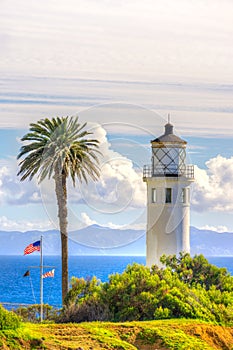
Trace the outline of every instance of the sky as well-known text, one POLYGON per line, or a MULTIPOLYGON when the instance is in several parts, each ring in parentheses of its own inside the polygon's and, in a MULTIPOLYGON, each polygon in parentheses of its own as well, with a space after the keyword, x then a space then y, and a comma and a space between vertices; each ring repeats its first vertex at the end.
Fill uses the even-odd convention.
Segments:
POLYGON ((28 1, 3 0, 1 4, 0 21, 0 188, 0 230, 9 230, 52 229, 57 227, 56 201, 51 182, 20 182, 17 176, 18 167, 16 158, 22 144, 20 140, 27 131, 30 123, 46 117, 79 115, 81 122, 88 122, 88 127, 101 142, 101 177, 98 183, 90 183, 88 187, 79 185, 74 190, 69 183, 69 195, 70 229, 77 229, 85 225, 96 224, 114 228, 146 228, 146 188, 142 180, 142 166, 151 162, 150 141, 155 137, 161 135, 169 113, 177 134, 188 141, 188 161, 195 165, 195 182, 192 187, 191 224, 199 228, 207 228, 219 231, 233 231, 233 142, 233 48, 232 44, 233 30, 233 2, 229 0, 159 0, 155 1, 71 0, 28 1))

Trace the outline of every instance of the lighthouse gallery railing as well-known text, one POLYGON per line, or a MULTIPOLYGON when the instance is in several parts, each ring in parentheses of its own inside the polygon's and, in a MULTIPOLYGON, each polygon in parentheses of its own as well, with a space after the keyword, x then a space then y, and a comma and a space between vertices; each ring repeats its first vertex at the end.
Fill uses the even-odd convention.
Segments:
POLYGON ((182 176, 187 178, 194 179, 194 165, 185 165, 187 166, 182 165, 182 167, 165 167, 157 165, 154 168, 150 165, 145 165, 143 169, 143 178, 156 177, 178 177, 182 176))

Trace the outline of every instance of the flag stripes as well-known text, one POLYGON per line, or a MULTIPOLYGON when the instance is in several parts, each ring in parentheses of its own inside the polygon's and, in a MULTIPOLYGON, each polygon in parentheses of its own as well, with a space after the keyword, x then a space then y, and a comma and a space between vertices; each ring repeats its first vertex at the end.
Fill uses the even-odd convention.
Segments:
POLYGON ((36 241, 36 242, 29 244, 24 250, 24 255, 30 254, 34 252, 35 251, 40 251, 40 241, 36 241))
POLYGON ((42 278, 50 277, 54 277, 54 275, 55 269, 51 269, 53 270, 47 272, 42 275, 42 278))

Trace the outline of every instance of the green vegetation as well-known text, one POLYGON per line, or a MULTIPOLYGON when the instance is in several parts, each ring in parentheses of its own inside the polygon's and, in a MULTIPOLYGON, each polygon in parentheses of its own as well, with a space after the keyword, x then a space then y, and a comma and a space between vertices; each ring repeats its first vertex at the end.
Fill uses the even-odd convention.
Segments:
POLYGON ((15 313, 5 310, 0 304, 0 331, 5 330, 11 329, 13 330, 17 329, 20 325, 20 319, 15 313))
POLYGON ((5 349, 5 345, 9 346, 10 349, 17 349, 18 347, 18 343, 16 339, 17 339, 19 332, 20 334, 19 327, 21 326, 21 322, 19 317, 13 312, 8 311, 1 306, 3 305, 0 305, 0 347, 1 349, 5 349))
POLYGON ((206 258, 202 255, 196 255, 192 258, 189 254, 180 254, 179 258, 174 255, 172 256, 162 256, 160 260, 165 266, 169 267, 178 274, 180 280, 184 282, 190 286, 197 284, 201 285, 204 289, 208 290, 215 286, 216 289, 222 291, 233 291, 233 278, 229 273, 226 268, 220 268, 214 265, 210 264, 206 258))
MULTIPOLYGON (((24 305, 13 310, 22 320, 22 321, 27 322, 27 321, 35 323, 40 322, 40 316, 41 308, 40 304, 35 304, 25 307, 24 305)), ((53 308, 52 306, 47 304, 43 304, 43 320, 46 320, 47 323, 50 320, 54 320, 56 317, 57 309, 53 308)))
POLYGON ((88 177, 95 180, 99 177, 98 161, 96 153, 98 153, 98 140, 88 138, 91 133, 85 130, 86 124, 80 125, 77 118, 59 117, 50 119, 46 118, 34 123, 30 123, 30 132, 25 135, 21 140, 28 142, 22 146, 17 159, 24 157, 20 164, 20 169, 18 173, 21 177, 21 181, 27 179, 31 180, 36 174, 40 182, 47 178, 53 178, 55 182, 55 190, 57 199, 62 251, 62 299, 63 301, 68 291, 68 235, 67 228, 68 224, 67 219, 68 214, 67 207, 67 178, 70 176, 75 187, 76 176, 81 181, 87 182, 88 177))
POLYGON ((82 278, 71 278, 71 288, 65 299, 65 305, 59 317, 60 322, 108 321, 120 322, 124 321, 139 321, 181 318, 196 319, 213 322, 224 325, 233 325, 233 277, 223 268, 219 268, 211 264, 201 255, 192 258, 189 254, 182 254, 177 258, 173 256, 161 258, 166 267, 160 269, 155 266, 151 269, 141 265, 136 264, 127 267, 123 273, 111 275, 108 282, 102 283, 95 278, 86 281, 82 278))
MULTIPOLYGON (((111 275, 108 283, 102 283, 95 278, 88 280, 81 278, 72 278, 72 287, 66 297, 64 306, 61 312, 56 314, 49 306, 46 310, 50 324, 26 323, 21 323, 16 315, 0 308, 0 321, 2 325, 0 332, 0 349, 64 349, 98 350, 103 349, 134 350, 138 349, 149 350, 155 349, 160 350, 211 350, 218 349, 233 350, 233 278, 226 270, 212 265, 201 255, 191 258, 189 254, 181 254, 178 258, 174 256, 162 257, 164 268, 159 268, 155 266, 151 269, 137 264, 130 266, 121 274, 111 275), (51 323, 51 318, 61 324, 51 323), (93 321, 97 322, 77 323, 74 322, 93 321), (115 322, 102 322, 108 320, 115 322)), ((37 323, 38 305, 25 309, 18 310, 22 317, 37 323)))
POLYGON ((3 336, 0 332, 0 348, 7 349, 22 349, 75 350, 79 349, 88 350, 112 349, 121 350, 135 350, 139 349, 148 350, 169 350, 214 350, 219 349, 232 350, 233 338, 233 328, 214 325, 209 323, 191 320, 161 320, 157 321, 112 323, 99 322, 75 324, 74 323, 64 324, 32 324, 26 323, 16 331, 10 331, 3 336))

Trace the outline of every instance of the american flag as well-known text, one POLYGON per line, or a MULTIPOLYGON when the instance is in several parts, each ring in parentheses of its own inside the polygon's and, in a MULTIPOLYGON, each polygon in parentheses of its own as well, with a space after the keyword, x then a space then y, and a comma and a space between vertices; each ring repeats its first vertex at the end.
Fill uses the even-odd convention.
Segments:
POLYGON ((40 241, 36 241, 36 242, 29 244, 24 250, 24 255, 30 254, 35 251, 40 251, 40 241))
POLYGON ((42 275, 42 278, 50 277, 54 277, 54 273, 55 269, 51 269, 53 270, 47 272, 42 275))

